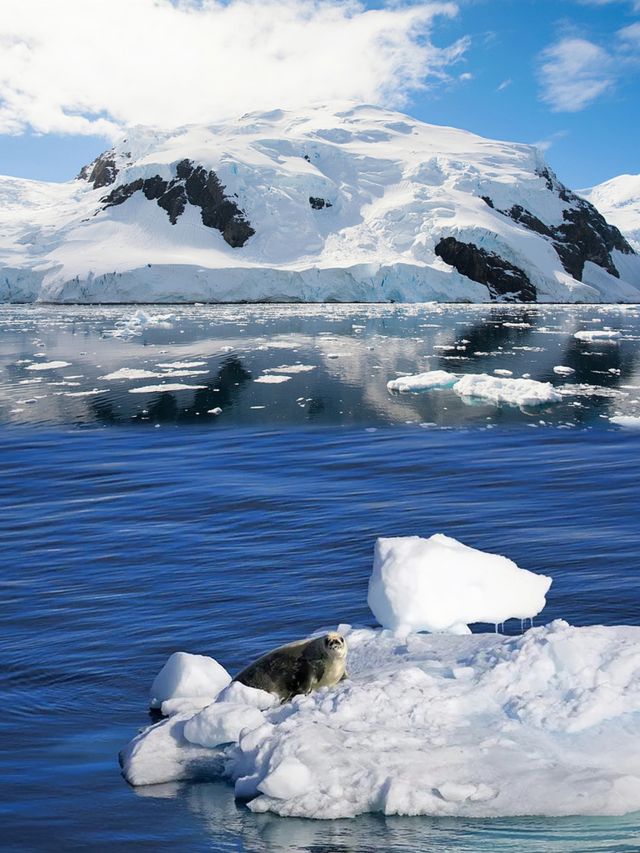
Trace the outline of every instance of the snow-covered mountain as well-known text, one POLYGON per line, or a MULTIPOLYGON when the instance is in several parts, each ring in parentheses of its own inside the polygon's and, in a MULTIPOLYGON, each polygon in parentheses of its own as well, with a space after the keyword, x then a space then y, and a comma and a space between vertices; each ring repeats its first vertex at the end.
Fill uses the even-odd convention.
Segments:
POLYGON ((640 252, 640 175, 621 175, 612 179, 588 189, 580 191, 581 195, 591 202, 605 217, 623 233, 636 252, 640 252))
POLYGON ((179 301, 474 301, 640 301, 640 260, 624 237, 587 202, 560 184, 535 147, 487 140, 467 132, 424 124, 401 114, 370 106, 330 105, 299 112, 253 113, 217 126, 189 126, 170 133, 135 127, 121 143, 82 169, 77 179, 60 185, 4 177, 0 179, 0 299, 7 301, 112 302, 179 301))

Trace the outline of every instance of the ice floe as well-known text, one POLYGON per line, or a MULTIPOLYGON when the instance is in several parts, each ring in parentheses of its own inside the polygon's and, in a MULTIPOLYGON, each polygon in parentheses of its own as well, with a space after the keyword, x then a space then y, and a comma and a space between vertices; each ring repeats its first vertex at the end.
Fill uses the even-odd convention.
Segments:
POLYGON ((54 370, 64 368, 70 366, 70 363, 65 361, 52 361, 48 362, 42 362, 31 364, 25 368, 26 370, 33 371, 39 371, 54 370))
POLYGON ((453 387, 454 391, 462 397, 483 399, 495 404, 504 403, 510 405, 524 406, 541 405, 562 401, 562 396, 550 383, 524 378, 519 379, 490 376, 486 374, 466 374, 453 387))
POLYGON ((171 329, 174 315, 170 314, 163 314, 153 315, 141 309, 137 309, 132 315, 127 318, 117 321, 114 329, 103 331, 103 337, 124 338, 129 338, 142 335, 143 331, 150 327, 161 329, 171 329))
POLYGON ((609 417, 610 422, 624 429, 636 430, 640 430, 640 416, 620 415, 609 417))
POLYGON ((604 342, 617 339, 621 337, 620 331, 614 330, 585 330, 576 332, 573 334, 575 339, 587 342, 604 342))
POLYGON ((101 378, 108 381, 117 380, 133 380, 151 378, 156 378, 162 376, 163 374, 159 372, 149 370, 124 367, 100 377, 101 378))
POLYGON ((124 775, 133 785, 227 777, 252 811, 313 818, 345 818, 372 811, 386 814, 481 817, 536 815, 620 814, 640 809, 640 758, 637 747, 640 730, 640 627, 573 627, 559 620, 514 638, 491 633, 462 636, 414 634, 401 645, 391 631, 340 627, 349 645, 349 679, 334 688, 323 689, 283 705, 260 707, 249 688, 225 701, 224 691, 202 711, 198 703, 176 703, 173 715, 139 734, 120 754, 124 775), (227 737, 232 742, 206 747, 194 741, 211 744, 227 737))
POLYGON ((174 362, 157 363, 158 368, 173 370, 180 370, 184 369, 189 370, 207 365, 205 361, 178 361, 174 362))
POLYGON ((139 733, 120 753, 124 777, 135 786, 226 777, 252 811, 311 818, 345 818, 368 812, 401 815, 484 817, 527 815, 614 815, 640 810, 640 627, 573 627, 560 619, 512 638, 495 633, 461 634, 465 621, 533 616, 543 606, 550 579, 518 568, 507 558, 469 548, 446 536, 436 535, 427 540, 410 537, 378 540, 368 599, 380 621, 394 630, 338 626, 348 643, 348 680, 281 704, 276 696, 235 682, 215 659, 182 653, 172 655, 153 682, 149 701, 168 717, 139 733), (413 633, 427 626, 432 629, 453 628, 457 633, 413 633))
POLYGON ((129 393, 143 393, 166 392, 172 392, 186 390, 197 390, 205 388, 207 387, 204 385, 193 385, 178 383, 165 383, 163 384, 151 385, 132 388, 128 389, 129 393))
POLYGON ((279 384, 290 380, 292 376, 286 375, 266 374, 257 378, 253 381, 257 383, 268 384, 279 384))
POLYGON ((439 370, 413 375, 402 376, 387 383, 387 389, 391 391, 416 393, 440 388, 451 389, 461 397, 469 399, 483 399, 495 404, 505 404, 521 406, 540 405, 562 401, 562 395, 549 382, 541 382, 527 378, 510 378, 511 371, 504 369, 497 369, 494 376, 486 374, 466 374, 461 376, 439 370))
POLYGON ((458 376, 449 372, 440 370, 436 370, 414 375, 402 376, 388 382, 387 387, 389 391, 408 392, 417 392, 439 388, 452 388, 458 380, 458 376))

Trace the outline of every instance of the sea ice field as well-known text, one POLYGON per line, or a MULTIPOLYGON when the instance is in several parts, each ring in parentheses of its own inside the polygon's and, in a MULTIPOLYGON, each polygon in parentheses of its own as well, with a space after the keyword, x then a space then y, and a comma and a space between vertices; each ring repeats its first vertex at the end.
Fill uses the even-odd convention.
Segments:
POLYGON ((10 711, 2 720, 3 847, 12 853, 61 849, 366 853, 394 851, 633 853, 640 848, 638 733, 639 578, 638 574, 640 317, 637 307, 303 306, 58 307, 37 305, 0 307, 0 581, 4 608, 1 690, 10 711), (279 644, 340 626, 349 641, 348 682, 280 707, 225 685, 246 663, 279 644), (413 590, 402 571, 457 543, 476 551, 455 553, 455 567, 477 594, 454 598, 448 573, 423 578, 451 608, 410 608, 413 590), (225 709, 200 692, 200 670, 191 668, 185 691, 154 679, 175 652, 202 656, 206 684, 216 681, 245 729, 232 731, 225 709), (156 777, 123 779, 118 759, 141 732, 154 724, 162 736, 141 734, 136 770, 156 777), (466 376, 478 397, 454 390, 466 376), (483 571, 475 552, 486 553, 490 571, 483 571), (162 740, 174 726, 173 753, 162 740), (402 377, 413 389, 387 388, 402 377))

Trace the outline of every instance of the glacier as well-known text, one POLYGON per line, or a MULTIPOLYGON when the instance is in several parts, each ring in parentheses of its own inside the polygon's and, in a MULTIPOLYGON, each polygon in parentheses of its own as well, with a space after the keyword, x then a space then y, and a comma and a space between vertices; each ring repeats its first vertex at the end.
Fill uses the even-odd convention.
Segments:
POLYGON ((580 190, 579 194, 592 203, 603 215, 607 220, 620 229, 636 252, 640 252, 640 175, 623 174, 588 189, 580 190))
MULTIPOLYGON (((640 302, 640 261, 629 241, 589 203, 559 182, 535 146, 489 140, 462 130, 426 124, 403 114, 373 106, 333 103, 291 112, 280 110, 250 114, 212 126, 190 126, 167 132, 145 127, 131 127, 124 139, 80 171, 76 180, 59 184, 0 177, 0 300, 8 302, 115 303, 237 302, 640 302)), ((135 335, 139 327, 121 331, 135 335)))

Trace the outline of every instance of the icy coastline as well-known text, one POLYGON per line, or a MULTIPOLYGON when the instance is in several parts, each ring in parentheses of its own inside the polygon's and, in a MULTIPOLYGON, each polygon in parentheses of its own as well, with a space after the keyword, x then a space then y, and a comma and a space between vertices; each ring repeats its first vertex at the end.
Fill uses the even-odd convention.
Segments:
POLYGON ((0 176, 0 300, 10 302, 94 303, 263 302, 555 302, 572 303, 637 302, 640 298, 640 260, 622 234, 583 199, 560 183, 536 147, 485 139, 465 131, 426 124, 401 113, 356 103, 336 102, 291 112, 280 110, 250 114, 213 125, 194 125, 166 132, 150 127, 129 128, 125 139, 80 170, 77 180, 56 184, 0 176))

